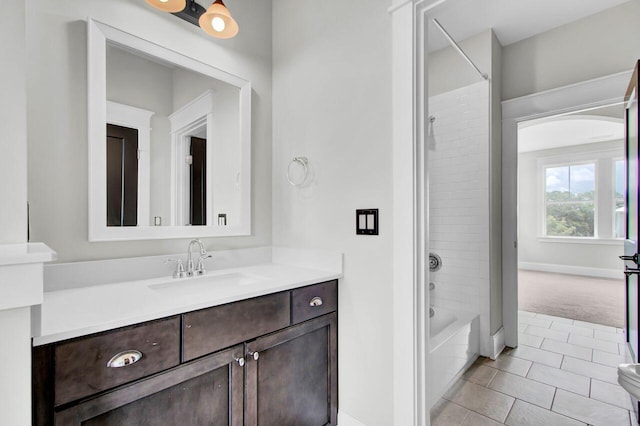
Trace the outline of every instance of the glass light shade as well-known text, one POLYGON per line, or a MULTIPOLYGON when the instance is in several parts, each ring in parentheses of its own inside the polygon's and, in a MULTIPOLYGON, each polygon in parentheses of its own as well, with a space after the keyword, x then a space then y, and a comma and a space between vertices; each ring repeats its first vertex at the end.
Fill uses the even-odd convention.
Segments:
POLYGON ((214 37, 225 39, 231 38, 238 34, 239 28, 237 22, 232 17, 222 0, 216 0, 199 19, 199 25, 206 33, 214 37))
POLYGON ((185 9, 186 5, 186 0, 146 0, 146 2, 155 8, 167 12, 174 13, 179 12, 185 9))

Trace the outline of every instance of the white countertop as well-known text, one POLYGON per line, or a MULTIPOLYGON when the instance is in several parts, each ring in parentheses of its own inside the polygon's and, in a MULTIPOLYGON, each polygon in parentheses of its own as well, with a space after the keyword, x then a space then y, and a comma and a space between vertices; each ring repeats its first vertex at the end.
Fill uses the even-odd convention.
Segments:
POLYGON ((166 277, 58 290, 45 292, 41 312, 40 332, 34 336, 33 345, 37 346, 186 312, 286 290, 342 277, 342 271, 317 269, 305 266, 277 263, 265 263, 213 271, 200 277, 176 279, 166 277), (219 280, 210 283, 206 280, 219 280))
POLYGON ((55 260, 56 254, 55 252, 43 243, 18 243, 14 244, 6 244, 0 245, 0 266, 34 263, 41 263, 55 260))
POLYGON ((39 305, 42 301, 43 287, 43 264, 56 259, 56 253, 43 243, 14 243, 12 244, 0 244, 0 310, 8 310, 39 305))

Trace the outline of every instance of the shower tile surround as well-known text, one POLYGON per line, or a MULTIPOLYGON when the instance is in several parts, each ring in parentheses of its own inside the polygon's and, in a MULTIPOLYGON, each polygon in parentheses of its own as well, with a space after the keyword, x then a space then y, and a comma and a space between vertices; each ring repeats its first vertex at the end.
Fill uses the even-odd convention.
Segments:
MULTIPOLYGON (((628 395, 617 383, 614 376, 616 364, 624 361, 624 355, 599 351, 589 340, 586 346, 575 345, 591 353, 588 360, 575 358, 570 354, 562 354, 564 347, 546 346, 545 342, 560 342, 550 337, 543 337, 541 348, 528 346, 522 338, 517 349, 504 351, 496 361, 481 357, 431 410, 431 426, 458 426, 471 424, 512 425, 631 425, 636 424, 628 395), (549 359, 559 360, 553 366, 545 365, 543 361, 549 359), (477 401, 486 401, 482 405, 477 401)), ((549 330, 557 324, 572 326, 566 339, 600 331, 594 340, 605 342, 622 337, 621 329, 521 311, 519 317, 549 321, 549 330)), ((520 329, 520 337, 528 335, 526 325, 520 329)))
POLYGON ((442 259, 442 269, 429 273, 429 281, 436 283, 435 290, 430 292, 432 305, 456 311, 462 310, 480 315, 480 342, 481 354, 486 355, 490 353, 489 309, 490 301, 489 225, 490 221, 489 206, 489 87, 487 82, 482 82, 434 96, 429 98, 429 115, 436 117, 431 127, 433 138, 429 137, 428 166, 429 192, 429 251, 438 254, 442 259))

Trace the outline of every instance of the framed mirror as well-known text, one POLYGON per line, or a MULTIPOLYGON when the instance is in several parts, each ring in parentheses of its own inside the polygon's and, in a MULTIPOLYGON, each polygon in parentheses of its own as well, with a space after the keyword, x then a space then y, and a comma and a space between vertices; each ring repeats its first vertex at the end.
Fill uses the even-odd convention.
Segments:
POLYGON ((251 228, 251 83, 247 80, 97 21, 88 19, 88 100, 89 204, 88 209, 89 241, 127 240, 250 235, 251 228))

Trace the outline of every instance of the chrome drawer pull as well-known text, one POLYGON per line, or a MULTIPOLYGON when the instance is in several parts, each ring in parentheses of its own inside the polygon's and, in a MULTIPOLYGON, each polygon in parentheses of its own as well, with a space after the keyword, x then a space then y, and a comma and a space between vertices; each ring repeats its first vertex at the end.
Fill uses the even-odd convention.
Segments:
POLYGON ((311 307, 320 306, 323 304, 323 301, 321 297, 313 297, 309 303, 310 308, 311 307))
POLYGON ((128 366, 133 364, 139 361, 143 357, 142 353, 136 350, 128 350, 119 353, 113 356, 107 363, 107 367, 112 368, 119 368, 128 366))

